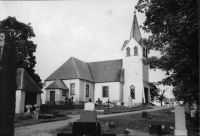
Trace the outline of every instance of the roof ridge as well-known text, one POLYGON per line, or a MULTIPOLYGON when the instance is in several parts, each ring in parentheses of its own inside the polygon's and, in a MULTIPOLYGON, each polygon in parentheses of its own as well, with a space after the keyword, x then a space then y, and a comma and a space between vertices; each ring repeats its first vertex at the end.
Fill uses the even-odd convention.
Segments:
POLYGON ((88 68, 90 72, 90 74, 92 78, 92 79, 94 83, 94 80, 90 67, 88 63, 87 64, 88 68))
POLYGON ((86 63, 92 63, 101 62, 105 62, 114 61, 123 60, 121 59, 117 59, 113 60, 105 60, 101 61, 89 62, 86 63))
POLYGON ((78 76, 78 78, 80 78, 79 73, 77 69, 77 67, 75 63, 73 56, 72 58, 73 62, 75 66, 76 71, 78 76))

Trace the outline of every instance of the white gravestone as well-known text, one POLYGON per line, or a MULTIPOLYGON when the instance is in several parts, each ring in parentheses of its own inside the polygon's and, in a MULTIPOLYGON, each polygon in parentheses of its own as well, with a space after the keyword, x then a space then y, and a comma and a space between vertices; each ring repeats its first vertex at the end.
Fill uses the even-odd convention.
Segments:
POLYGON ((185 108, 184 106, 176 105, 175 108, 175 124, 174 135, 177 136, 187 136, 186 122, 185 119, 185 108))
POLYGON ((128 97, 128 107, 131 108, 132 108, 133 104, 132 106, 132 98, 130 97, 128 97))
POLYGON ((132 101, 132 106, 135 107, 133 98, 132 101))
POLYGON ((86 104, 85 102, 84 109, 84 110, 91 111, 95 110, 95 104, 91 102, 87 102, 86 104))
POLYGON ((128 107, 128 103, 124 103, 124 106, 127 107, 128 107))
POLYGON ((121 102, 116 102, 117 107, 118 106, 121 106, 121 102))

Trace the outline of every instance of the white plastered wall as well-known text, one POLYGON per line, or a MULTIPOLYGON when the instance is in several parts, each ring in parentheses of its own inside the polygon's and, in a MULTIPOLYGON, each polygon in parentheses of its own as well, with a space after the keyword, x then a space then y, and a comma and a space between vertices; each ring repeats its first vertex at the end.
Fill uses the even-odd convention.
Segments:
POLYGON ((78 100, 79 102, 79 97, 80 93, 79 95, 80 91, 79 92, 80 88, 80 80, 78 79, 73 79, 69 80, 62 80, 69 89, 69 94, 68 98, 71 98, 73 96, 74 97, 73 101, 74 101, 78 100), (71 95, 70 85, 71 83, 75 83, 75 95, 71 95))
POLYGON ((42 91, 44 92, 41 94, 42 104, 45 104, 46 101, 48 101, 47 98, 48 97, 47 92, 45 88, 47 87, 52 83, 54 82, 52 81, 45 81, 45 87, 44 85, 42 91))
POLYGON ((135 86, 135 99, 133 99, 133 102, 136 103, 142 103, 142 99, 144 96, 144 92, 143 75, 143 64, 142 60, 143 54, 143 49, 138 43, 135 39, 132 38, 123 50, 122 49, 123 55, 123 59, 124 77, 123 95, 123 102, 128 102, 128 97, 130 97, 130 86, 133 85, 135 86), (130 49, 130 56, 127 56, 126 51, 127 47, 131 48, 130 49), (138 55, 134 55, 134 47, 137 47, 138 49, 138 55))
POLYGON ((103 103, 106 103, 108 100, 109 98, 111 102, 120 102, 118 101, 122 100, 122 96, 120 95, 121 93, 119 92, 123 91, 121 89, 121 83, 119 82, 108 82, 106 83, 96 83, 94 84, 95 88, 94 94, 95 100, 96 101, 97 101, 99 97, 101 101, 102 100, 103 103), (109 88, 109 97, 103 97, 103 86, 108 86, 109 88))
POLYGON ((15 113, 24 113, 25 99, 25 92, 20 90, 17 90, 16 92, 16 96, 15 109, 15 113))

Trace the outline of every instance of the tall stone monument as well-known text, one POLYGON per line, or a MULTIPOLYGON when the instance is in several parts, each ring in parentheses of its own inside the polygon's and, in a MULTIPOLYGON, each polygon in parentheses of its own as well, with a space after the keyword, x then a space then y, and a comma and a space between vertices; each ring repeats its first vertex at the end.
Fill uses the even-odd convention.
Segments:
POLYGON ((133 107, 132 101, 132 97, 128 97, 128 107, 131 108, 133 107))
POLYGON ((14 136, 14 124, 15 106, 15 102, 16 82, 16 77, 17 63, 17 59, 16 48, 7 35, 0 33, 0 47, 1 51, 0 58, 0 136, 14 136))
POLYGON ((185 108, 184 106, 176 105, 175 108, 175 124, 174 135, 177 136, 187 136, 186 122, 185 119, 185 108))

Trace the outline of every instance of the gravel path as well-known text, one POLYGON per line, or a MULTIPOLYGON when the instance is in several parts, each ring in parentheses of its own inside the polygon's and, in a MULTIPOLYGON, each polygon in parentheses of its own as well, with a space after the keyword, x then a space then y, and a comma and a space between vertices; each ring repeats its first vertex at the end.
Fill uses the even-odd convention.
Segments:
MULTIPOLYGON (((51 131, 65 126, 67 126, 70 122, 74 122, 79 119, 80 119, 80 115, 70 115, 71 119, 59 121, 53 122, 44 123, 40 124, 31 125, 27 126, 19 127, 15 129, 15 136, 56 136, 48 133, 51 131)), ((166 107, 156 106, 152 108, 154 109, 150 109, 144 110, 131 112, 121 113, 114 114, 98 115, 97 118, 103 118, 117 116, 132 114, 141 113, 143 111, 155 111, 157 110, 170 108, 172 107, 166 107)))

